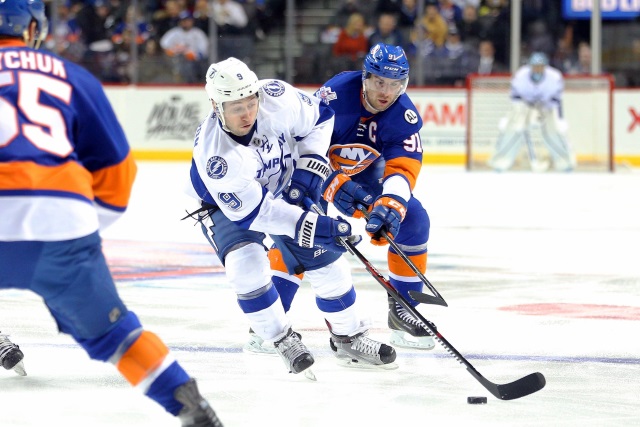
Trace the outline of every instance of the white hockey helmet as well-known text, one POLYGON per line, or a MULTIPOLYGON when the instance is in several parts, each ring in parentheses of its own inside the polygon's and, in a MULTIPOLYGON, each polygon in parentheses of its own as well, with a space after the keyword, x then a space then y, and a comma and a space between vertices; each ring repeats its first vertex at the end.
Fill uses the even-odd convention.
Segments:
POLYGON ((207 71, 205 89, 210 99, 216 102, 221 109, 223 103, 229 101, 235 101, 258 93, 259 90, 262 85, 253 71, 243 62, 233 57, 231 57, 220 62, 216 63, 210 65, 207 71))

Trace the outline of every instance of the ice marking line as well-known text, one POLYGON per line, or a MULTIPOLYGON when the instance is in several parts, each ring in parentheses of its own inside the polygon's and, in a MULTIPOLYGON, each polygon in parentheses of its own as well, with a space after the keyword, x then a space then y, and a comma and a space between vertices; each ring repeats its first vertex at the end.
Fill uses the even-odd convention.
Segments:
POLYGON ((499 309, 505 311, 510 311, 528 315, 543 315, 545 316, 554 315, 573 318, 590 319, 632 320, 640 320, 640 307, 612 305, 588 304, 552 303, 543 303, 539 304, 525 304, 501 307, 499 309))
MULTIPOLYGON (((588 356, 518 355, 476 354, 466 354, 465 358, 469 359, 484 360, 496 360, 519 361, 542 362, 575 363, 598 363, 628 365, 640 365, 640 358, 614 357, 588 356)), ((180 345, 176 346, 168 345, 171 351, 178 352, 201 353, 230 353, 232 354, 243 353, 242 346, 221 347, 194 345, 180 345)), ((399 358, 424 359, 450 359, 450 355, 443 353, 439 353, 419 351, 403 350, 399 358)), ((54 343, 21 343, 26 347, 64 349, 77 349, 82 352, 83 350, 79 345, 71 343, 60 344, 54 343)), ((329 349, 324 349, 312 348, 314 354, 326 356, 332 356, 333 352, 329 349)))

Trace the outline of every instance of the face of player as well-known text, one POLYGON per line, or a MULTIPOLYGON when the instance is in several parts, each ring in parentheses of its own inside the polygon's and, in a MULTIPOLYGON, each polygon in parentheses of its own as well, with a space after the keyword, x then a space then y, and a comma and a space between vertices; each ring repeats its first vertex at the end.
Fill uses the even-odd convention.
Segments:
MULTIPOLYGON (((400 80, 387 78, 371 74, 364 82, 365 96, 370 106, 378 111, 369 111, 373 113, 386 110, 397 98, 405 88, 406 80, 400 80)), ((368 106, 365 107, 369 110, 368 106)))
POLYGON ((254 95, 249 97, 234 101, 225 102, 223 112, 225 120, 225 124, 231 133, 238 136, 244 136, 248 134, 252 128, 256 120, 259 106, 259 100, 257 96, 254 95))
POLYGON ((545 65, 539 64, 531 66, 531 77, 533 81, 537 83, 538 82, 542 79, 544 73, 545 67, 545 65))

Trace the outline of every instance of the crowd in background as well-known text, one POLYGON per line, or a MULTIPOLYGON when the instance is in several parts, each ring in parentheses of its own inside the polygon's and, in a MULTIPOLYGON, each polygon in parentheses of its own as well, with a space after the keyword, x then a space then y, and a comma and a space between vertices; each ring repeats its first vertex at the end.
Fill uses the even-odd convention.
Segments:
MULTIPOLYGON (((137 64, 136 83, 199 83, 211 59, 210 33, 215 30, 217 59, 235 56, 250 63, 260 43, 285 26, 286 0, 141 0, 137 11, 126 0, 61 0, 48 3, 52 27, 45 47, 84 66, 105 83, 132 83, 132 63, 137 64)), ((297 74, 295 84, 318 84, 339 71, 361 68, 362 59, 370 47, 379 41, 404 47, 414 68, 422 70, 421 81, 427 85, 462 86, 468 73, 509 73, 510 0, 341 0, 336 2, 329 22, 318 29, 318 42, 304 51, 297 64, 308 63, 310 72, 297 74)), ((566 74, 589 74, 591 65, 590 24, 588 20, 566 21, 560 16, 561 0, 522 0, 522 55, 525 59, 533 51, 546 52, 552 65, 566 74)), ((618 86, 640 86, 640 33, 631 35, 624 65, 612 70, 618 86)), ((305 1, 296 0, 297 11, 305 7, 305 1)))

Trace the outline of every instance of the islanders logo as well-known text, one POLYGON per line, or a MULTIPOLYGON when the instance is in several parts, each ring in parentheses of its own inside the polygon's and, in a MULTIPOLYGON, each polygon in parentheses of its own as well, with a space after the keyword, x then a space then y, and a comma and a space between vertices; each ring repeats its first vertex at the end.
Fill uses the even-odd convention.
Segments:
POLYGON ((330 146, 328 156, 331 165, 333 170, 337 170, 341 169, 344 173, 350 176, 358 173, 365 169, 375 161, 381 155, 378 151, 369 146, 361 144, 347 144, 345 145, 338 145, 330 146))
POLYGON ((208 160, 207 165, 206 171, 208 176, 213 179, 221 179, 226 175, 228 168, 227 162, 221 157, 217 156, 213 156, 208 160))

